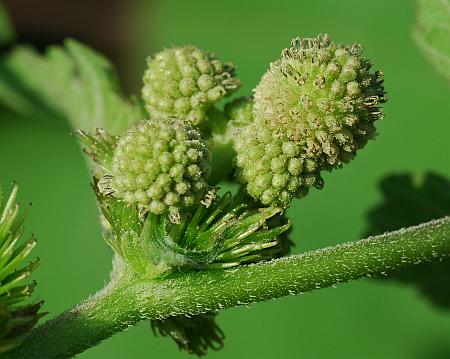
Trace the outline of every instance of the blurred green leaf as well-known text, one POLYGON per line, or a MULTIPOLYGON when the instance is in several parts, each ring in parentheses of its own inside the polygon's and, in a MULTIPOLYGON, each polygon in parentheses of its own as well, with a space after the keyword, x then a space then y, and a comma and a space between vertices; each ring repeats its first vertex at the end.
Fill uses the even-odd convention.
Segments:
POLYGON ((66 40, 64 47, 50 47, 44 56, 27 47, 16 48, 6 57, 0 61, 0 102, 20 114, 28 114, 38 111, 45 111, 66 119, 73 128, 92 131, 100 127, 112 134, 119 134, 132 123, 140 119, 142 115, 140 106, 129 101, 123 96, 114 70, 110 63, 104 57, 78 42, 74 40, 66 40))
POLYGON ((10 42, 14 39, 15 35, 13 27, 11 23, 8 15, 4 7, 0 2, 0 45, 2 45, 6 44, 10 42))
POLYGON ((418 19, 414 31, 414 37, 417 43, 431 63, 450 81, 450 0, 418 0, 418 19))
MULTIPOLYGON (((382 180, 380 185, 383 196, 382 202, 371 210, 368 215, 368 227, 364 236, 375 235, 405 227, 416 225, 434 219, 450 215, 450 180, 444 176, 433 173, 409 174, 391 175, 382 180)), ((400 271, 389 277, 400 281, 416 285, 421 292, 425 296, 435 304, 441 307, 450 309, 450 259, 445 261, 422 264, 400 271)))

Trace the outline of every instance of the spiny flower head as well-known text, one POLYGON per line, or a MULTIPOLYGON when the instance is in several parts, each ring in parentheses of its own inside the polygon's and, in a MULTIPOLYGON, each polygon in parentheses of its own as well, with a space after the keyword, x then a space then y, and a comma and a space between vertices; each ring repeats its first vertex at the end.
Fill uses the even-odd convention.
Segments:
POLYGON ((147 60, 147 69, 144 74, 142 95, 149 113, 152 117, 173 116, 183 119, 193 124, 199 124, 205 117, 206 110, 222 98, 239 89, 240 81, 234 75, 235 67, 229 63, 223 63, 211 53, 203 51, 193 46, 167 48, 147 60))
POLYGON ((287 207, 293 197, 303 197, 311 186, 319 187, 323 185, 319 171, 334 169, 349 161, 375 134, 374 122, 382 117, 381 105, 385 100, 382 72, 371 72, 372 64, 362 56, 362 47, 357 44, 347 46, 334 44, 327 35, 320 35, 316 38, 295 38, 290 48, 283 50, 281 58, 272 64, 254 91, 253 123, 246 128, 236 141, 237 163, 242 169, 243 176, 248 183, 248 192, 264 204, 287 207))
POLYGON ((306 156, 318 161, 321 166, 336 167, 352 158, 356 150, 364 146, 369 139, 373 138, 375 131, 373 123, 383 115, 380 106, 385 100, 382 73, 370 71, 372 64, 362 56, 362 47, 357 44, 346 46, 333 44, 328 35, 320 35, 316 38, 295 38, 292 42, 292 46, 282 52, 282 58, 272 64, 255 90, 255 98, 254 113, 259 122, 264 122, 269 129, 282 131, 288 139, 297 142, 304 148, 306 156))
POLYGON ((111 167, 111 176, 106 176, 103 180, 103 191, 112 194, 128 203, 135 203, 155 214, 169 213, 173 215, 178 215, 180 209, 199 203, 208 189, 207 178, 210 171, 210 154, 198 131, 186 122, 173 118, 163 118, 155 120, 142 121, 131 127, 118 141, 111 167), (107 181, 108 186, 104 185, 107 181))

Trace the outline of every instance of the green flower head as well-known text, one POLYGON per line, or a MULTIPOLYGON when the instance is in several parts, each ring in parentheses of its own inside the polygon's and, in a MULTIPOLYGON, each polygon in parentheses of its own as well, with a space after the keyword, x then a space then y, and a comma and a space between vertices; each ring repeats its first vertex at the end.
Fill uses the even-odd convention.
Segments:
POLYGON ((166 49, 149 58, 147 62, 147 69, 144 74, 142 95, 149 113, 152 117, 174 116, 194 124, 198 124, 204 120, 207 109, 224 97, 232 93, 240 87, 240 81, 234 75, 235 67, 231 64, 221 62, 212 54, 191 46, 185 46, 166 49))
POLYGON ((283 50, 281 59, 273 62, 254 91, 253 121, 236 139, 237 163, 242 170, 243 179, 248 183, 248 192, 264 204, 287 207, 293 197, 303 197, 311 186, 322 188, 323 182, 320 176, 321 170, 331 170, 339 167, 353 158, 357 150, 363 147, 375 134, 374 122, 382 117, 382 110, 379 106, 386 100, 383 85, 383 76, 381 72, 371 70, 372 64, 362 56, 362 47, 356 43, 350 46, 334 44, 327 35, 320 35, 315 38, 295 38, 290 48, 283 50))
POLYGON ((100 183, 104 193, 108 192, 128 203, 134 203, 155 214, 169 213, 177 215, 181 209, 199 203, 209 188, 207 180, 210 170, 210 154, 198 131, 185 122, 174 118, 163 118, 156 120, 142 121, 128 129, 125 135, 120 138, 117 144, 111 166, 111 175, 103 178, 100 183))

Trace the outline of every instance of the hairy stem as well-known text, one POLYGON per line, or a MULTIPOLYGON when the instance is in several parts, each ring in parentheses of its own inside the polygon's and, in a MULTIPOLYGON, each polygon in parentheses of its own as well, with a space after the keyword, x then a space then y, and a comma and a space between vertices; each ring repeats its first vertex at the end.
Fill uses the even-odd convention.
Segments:
POLYGON ((418 226, 358 241, 273 261, 240 267, 232 270, 222 270, 182 273, 164 279, 150 280, 145 278, 125 275, 113 281, 101 291, 81 304, 36 328, 18 349, 6 354, 2 358, 28 359, 35 358, 69 358, 93 346, 143 319, 164 318, 175 315, 193 315, 212 310, 227 308, 243 304, 251 303, 326 287, 366 276, 379 275, 407 266, 424 262, 441 259, 450 255, 450 216, 418 226))

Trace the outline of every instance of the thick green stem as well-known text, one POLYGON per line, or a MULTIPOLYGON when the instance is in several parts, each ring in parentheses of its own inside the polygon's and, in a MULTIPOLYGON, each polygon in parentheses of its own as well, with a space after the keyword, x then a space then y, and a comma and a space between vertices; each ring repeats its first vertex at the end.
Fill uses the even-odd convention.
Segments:
POLYGON ((98 293, 80 305, 35 329, 19 348, 1 358, 36 358, 69 358, 93 346, 143 319, 164 318, 175 315, 193 315, 212 310, 227 308, 243 304, 251 303, 326 287, 358 278, 374 275, 380 275, 410 265, 443 258, 450 255, 450 216, 436 221, 375 237, 273 261, 240 267, 236 269, 182 273, 165 279, 151 280, 140 277, 124 276, 118 278, 98 293))

